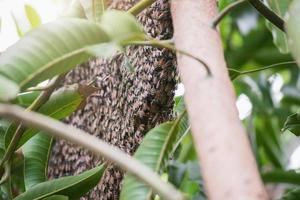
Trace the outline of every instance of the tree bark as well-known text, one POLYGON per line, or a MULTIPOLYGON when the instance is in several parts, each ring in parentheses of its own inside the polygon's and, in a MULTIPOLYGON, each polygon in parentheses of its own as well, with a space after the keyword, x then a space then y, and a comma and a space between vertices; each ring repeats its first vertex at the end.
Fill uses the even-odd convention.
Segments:
POLYGON ((181 79, 185 87, 185 100, 195 142, 205 183, 206 189, 209 199, 216 200, 235 200, 242 200, 268 199, 258 171, 254 157, 252 153, 246 133, 238 117, 238 113, 235 104, 236 99, 231 82, 229 78, 224 57, 220 38, 218 32, 211 28, 211 21, 216 16, 216 0, 172 0, 171 12, 173 18, 175 45, 179 48, 201 58, 210 68, 212 76, 208 77, 204 67, 197 61, 188 57, 180 55, 177 56, 179 70, 181 79))
MULTIPOLYGON (((172 113, 173 99, 176 81, 175 55, 171 52, 164 49, 160 49, 149 47, 130 47, 127 52, 131 63, 136 69, 133 73, 126 69, 126 61, 123 56, 117 56, 111 59, 106 60, 100 59, 92 60, 70 72, 66 78, 65 84, 80 83, 88 82, 97 77, 99 79, 96 84, 101 90, 94 94, 88 99, 85 107, 71 116, 66 122, 117 146, 126 153, 133 154, 145 133, 157 124, 172 118, 172 113)), ((58 140, 54 145, 49 165, 49 177, 54 178, 79 173, 103 162, 101 158, 92 157, 90 153, 63 140, 58 140)), ((160 39, 171 39, 173 32, 168 0, 158 0, 157 2, 138 16, 138 18, 144 26, 146 32, 153 37, 160 39)), ((111 165, 104 178, 98 186, 83 199, 119 199, 120 184, 123 173, 116 167, 111 165)), ((113 0, 111 7, 113 8, 127 10, 139 0, 113 0)))

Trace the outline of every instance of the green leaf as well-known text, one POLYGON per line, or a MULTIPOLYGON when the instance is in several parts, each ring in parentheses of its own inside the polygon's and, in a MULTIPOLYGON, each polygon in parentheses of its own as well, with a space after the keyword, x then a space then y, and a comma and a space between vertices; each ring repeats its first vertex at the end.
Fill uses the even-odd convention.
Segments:
POLYGON ((44 133, 38 133, 33 137, 23 146, 24 162, 24 178, 25 186, 26 190, 30 189, 30 188, 39 183, 47 181, 48 162, 51 150, 52 143, 53 137, 49 136, 44 133))
POLYGON ((53 195, 63 195, 67 196, 71 199, 75 199, 79 198, 86 193, 96 185, 99 181, 103 174, 105 167, 102 165, 97 167, 83 173, 79 175, 65 177, 41 183, 38 184, 16 197, 15 200, 40 200, 53 195))
POLYGON ((21 26, 21 20, 18 18, 17 18, 15 14, 11 12, 11 16, 14 22, 15 27, 18 35, 19 37, 23 37, 26 31, 24 27, 21 26))
POLYGON ((262 178, 265 183, 284 183, 300 185, 300 174, 293 170, 289 171, 277 170, 269 172, 267 172, 262 174, 262 178))
POLYGON ((28 20, 32 28, 35 28, 41 25, 41 20, 39 15, 35 9, 31 6, 27 4, 25 4, 24 9, 25 7, 25 12, 28 20))
POLYGON ((106 8, 106 0, 79 0, 85 12, 85 14, 87 18, 88 19, 98 23, 100 22, 101 16, 104 12, 106 8))
POLYGON ((296 189, 290 191, 284 194, 280 200, 298 200, 300 195, 300 188, 296 188, 296 189))
POLYGON ((5 77, 0 75, 0 101, 8 101, 14 99, 17 95, 19 91, 19 86, 15 83, 5 77))
MULTIPOLYGON (((73 85, 69 87, 63 88, 53 93, 49 100, 38 110, 38 112, 58 120, 60 120, 68 116, 76 110, 90 93, 87 91, 91 88, 85 88, 87 87, 73 85), (83 92, 87 92, 87 94, 83 94, 83 92)), ((21 138, 17 147, 18 148, 21 146, 33 136, 40 131, 36 129, 32 128, 27 128, 23 134, 21 138)), ((9 144, 17 127, 16 124, 11 124, 6 132, 5 137, 5 145, 7 148, 9 144)))
MULTIPOLYGON (((270 30, 272 34, 274 43, 279 49, 281 53, 289 53, 288 43, 287 39, 286 34, 279 29, 271 23, 267 22, 267 26, 270 30)), ((289 0, 283 0, 285 1, 279 0, 265 0, 268 5, 269 8, 271 9, 281 17, 284 18, 284 17, 288 10, 289 4, 293 1, 289 0)))
POLYGON ((39 96, 41 92, 39 91, 35 91, 31 92, 19 93, 16 98, 12 101, 12 103, 17 104, 19 105, 17 106, 27 107, 31 105, 35 99, 39 96))
POLYGON ((300 136, 300 115, 299 113, 295 113, 295 114, 290 115, 287 119, 284 125, 283 130, 283 131, 288 130, 297 136, 300 136))
POLYGON ((143 31, 143 29, 141 25, 134 16, 128 13, 120 11, 114 10, 110 11, 106 11, 103 15, 100 23, 104 30, 118 43, 123 41, 126 40, 126 41, 131 40, 138 40, 145 35, 143 31))
POLYGON ((300 65, 300 37, 299 39, 300 31, 300 2, 298 1, 294 1, 292 2, 289 10, 288 19, 286 24, 286 28, 289 40, 289 46, 293 55, 296 60, 298 64, 299 67, 300 65))
MULTIPOLYGON (((163 166, 166 160, 168 160, 170 154, 174 145, 179 134, 178 126, 180 123, 181 117, 174 122, 168 122, 161 124, 149 131, 145 137, 133 157, 138 160, 147 166, 155 172, 159 172, 163 166)), ((123 184, 120 198, 121 200, 136 199, 143 200, 150 199, 152 194, 152 190, 142 182, 132 175, 126 174, 123 184)))
POLYGON ((0 73, 6 76, 17 83, 23 89, 33 86, 56 75, 67 72, 75 66, 87 60, 91 57, 86 51, 89 46, 105 42, 109 42, 109 38, 99 25, 95 23, 86 20, 73 18, 64 18, 41 26, 30 32, 15 44, 3 53, 0 58, 0 73))
POLYGON ((88 48, 87 51, 89 53, 94 56, 105 58, 108 58, 114 55, 119 51, 122 51, 122 47, 119 45, 113 42, 109 43, 105 43, 97 45, 94 45, 88 48))
POLYGON ((55 195, 42 199, 45 200, 69 200, 68 196, 60 195, 55 195))

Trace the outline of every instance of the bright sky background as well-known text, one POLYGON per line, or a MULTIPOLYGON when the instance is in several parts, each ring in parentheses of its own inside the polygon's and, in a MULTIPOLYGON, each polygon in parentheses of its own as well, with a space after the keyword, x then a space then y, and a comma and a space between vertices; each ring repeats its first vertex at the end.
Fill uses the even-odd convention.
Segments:
MULTIPOLYGON (((55 19, 62 12, 64 4, 62 4, 63 0, 0 0, 0 15, 2 19, 2 24, 0 34, 0 52, 3 51, 19 39, 11 14, 12 13, 22 21, 23 26, 29 27, 29 23, 25 16, 24 8, 24 4, 27 3, 36 9, 40 16, 43 24, 55 19)), ((240 119, 244 119, 251 114, 252 105, 247 96, 242 94, 238 98, 236 104, 239 111, 239 115, 240 119)), ((272 91, 275 94, 276 100, 280 100, 282 95, 280 91, 283 84, 283 79, 279 76, 274 76, 273 80, 272 91)), ((295 169, 300 167, 300 146, 293 153, 289 162, 289 169, 295 169)), ((182 95, 184 92, 184 86, 180 83, 175 95, 182 95)), ((295 141, 299 143, 299 139, 295 137, 295 141)))
POLYGON ((58 3, 54 5, 53 0, 0 0, 0 15, 2 19, 2 26, 0 34, 0 51, 4 50, 9 46, 16 42, 19 39, 14 24, 13 20, 11 16, 11 12, 22 20, 22 24, 25 26, 30 26, 25 16, 24 8, 24 4, 27 3, 33 7, 37 10, 41 18, 43 23, 45 23, 54 20, 62 8, 60 7, 58 3))

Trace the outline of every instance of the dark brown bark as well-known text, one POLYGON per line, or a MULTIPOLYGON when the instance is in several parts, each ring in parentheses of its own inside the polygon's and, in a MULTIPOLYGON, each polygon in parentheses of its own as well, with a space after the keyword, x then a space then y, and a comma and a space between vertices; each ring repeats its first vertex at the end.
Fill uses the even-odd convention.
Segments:
MULTIPOLYGON (((72 125, 99 137, 112 144, 117 146, 127 153, 132 154, 135 150, 146 132, 157 124, 167 120, 171 118, 174 91, 176 82, 175 55, 169 51, 150 47, 130 47, 127 51, 132 64, 137 70, 131 74, 126 68, 125 61, 123 56, 117 56, 110 60, 97 59, 80 66, 68 74, 65 84, 88 82, 96 77, 99 78, 96 84, 101 90, 88 98, 86 106, 70 117, 66 122, 72 125)), ((55 143, 49 165, 49 178, 55 178, 66 175, 77 174, 98 164, 104 161, 100 158, 96 158, 86 151, 71 144, 63 140, 60 140, 55 143)), ((172 27, 168 0, 160 0, 137 17, 144 26, 147 33, 153 37, 160 39, 168 39, 172 37, 172 27)), ((120 183, 123 173, 116 167, 111 165, 104 178, 102 183, 97 186, 85 199, 118 199, 120 187, 120 183)), ((126 10, 138 1, 130 0, 117 0, 112 3, 111 7, 119 9, 126 10)))

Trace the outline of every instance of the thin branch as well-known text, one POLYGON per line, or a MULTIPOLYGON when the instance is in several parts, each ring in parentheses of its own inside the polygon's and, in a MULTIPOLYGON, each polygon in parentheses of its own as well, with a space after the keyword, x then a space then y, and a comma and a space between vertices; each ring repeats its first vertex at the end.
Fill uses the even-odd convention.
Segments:
POLYGON ((247 74, 254 73, 261 71, 262 71, 273 68, 282 67, 286 65, 295 65, 298 63, 295 61, 287 61, 289 62, 284 62, 278 63, 263 67, 256 69, 244 71, 241 71, 240 74, 243 75, 247 74))
POLYGON ((128 12, 135 16, 137 15, 145 9, 147 8, 157 0, 140 0, 140 1, 127 11, 128 12))
POLYGON ((106 158, 106 159, 115 163, 125 170, 141 179, 148 185, 152 187, 155 192, 160 195, 163 199, 170 200, 184 200, 185 198, 183 194, 177 190, 170 184, 162 181, 160 177, 147 167, 129 156, 116 147, 112 146, 101 140, 80 130, 70 126, 46 116, 37 113, 25 111, 25 110, 17 106, 8 105, 4 104, 0 104, 0 116, 7 118, 11 120, 15 120, 22 121, 22 123, 33 127, 53 136, 61 138, 74 143, 89 150, 99 156, 106 158))
POLYGON ((246 0, 240 0, 236 1, 232 3, 225 8, 213 19, 212 24, 212 28, 214 28, 215 29, 222 19, 229 13, 244 3, 248 1, 246 0))
POLYGON ((285 32, 284 25, 285 21, 278 15, 269 8, 260 0, 248 0, 251 5, 263 16, 274 25, 284 32, 285 32))

